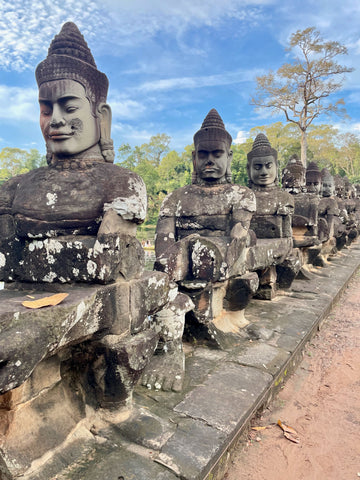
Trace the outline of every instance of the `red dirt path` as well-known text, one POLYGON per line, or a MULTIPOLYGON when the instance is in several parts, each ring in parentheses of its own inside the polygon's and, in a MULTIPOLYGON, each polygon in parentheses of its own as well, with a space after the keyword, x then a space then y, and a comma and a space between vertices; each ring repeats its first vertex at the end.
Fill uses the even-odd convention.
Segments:
POLYGON ((359 480, 360 476, 360 276, 359 272, 352 281, 332 312, 323 324, 320 331, 306 348, 303 360, 277 397, 263 413, 262 417, 255 419, 252 426, 270 426, 266 429, 259 431, 252 430, 246 440, 240 444, 229 470, 224 476, 225 480, 359 480), (300 439, 300 444, 293 443, 285 438, 281 429, 275 423, 279 420, 295 429, 300 439))

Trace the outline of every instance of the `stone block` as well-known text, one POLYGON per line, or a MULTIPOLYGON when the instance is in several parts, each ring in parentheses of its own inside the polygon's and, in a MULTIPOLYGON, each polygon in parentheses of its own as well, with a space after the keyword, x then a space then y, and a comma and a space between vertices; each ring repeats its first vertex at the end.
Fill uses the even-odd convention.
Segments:
POLYGON ((143 330, 149 325, 148 318, 162 308, 168 301, 169 288, 169 278, 165 273, 153 271, 154 272, 145 272, 141 277, 130 282, 130 311, 131 333, 136 333, 143 330))
POLYGON ((134 236, 123 234, 116 235, 104 234, 98 237, 92 236, 68 236, 38 240, 27 240, 23 238, 15 240, 7 244, 2 241, 1 248, 1 253, 4 257, 4 262, 0 269, 0 279, 4 281, 13 281, 49 283, 94 282, 105 284, 117 280, 118 277, 128 279, 134 278, 142 272, 144 265, 144 252, 138 240, 134 236))
POLYGON ((268 374, 249 367, 225 363, 206 380, 203 385, 199 386, 186 395, 184 400, 175 407, 175 411, 197 420, 202 420, 208 425, 224 433, 229 434, 235 429, 238 423, 242 422, 252 408, 257 399, 261 397, 267 389, 271 381, 272 377, 268 374))
POLYGON ((0 409, 0 422, 2 426, 0 436, 0 449, 8 469, 14 477, 23 474, 35 460, 40 458, 46 453, 60 446, 81 419, 85 418, 85 411, 82 403, 82 399, 77 397, 76 393, 73 394, 69 391, 65 391, 63 385, 59 384, 22 406, 9 410, 0 409))

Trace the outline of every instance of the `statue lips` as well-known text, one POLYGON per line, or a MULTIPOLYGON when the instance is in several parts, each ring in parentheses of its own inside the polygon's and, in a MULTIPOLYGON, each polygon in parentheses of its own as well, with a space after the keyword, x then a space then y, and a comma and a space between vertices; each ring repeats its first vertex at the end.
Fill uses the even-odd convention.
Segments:
POLYGON ((261 183, 268 180, 270 178, 269 175, 263 175, 261 176, 260 176, 258 181, 261 183))
POLYGON ((49 132, 48 137, 52 140, 57 141, 61 140, 65 140, 72 137, 74 134, 74 132, 67 132, 55 131, 51 131, 53 132, 49 132))

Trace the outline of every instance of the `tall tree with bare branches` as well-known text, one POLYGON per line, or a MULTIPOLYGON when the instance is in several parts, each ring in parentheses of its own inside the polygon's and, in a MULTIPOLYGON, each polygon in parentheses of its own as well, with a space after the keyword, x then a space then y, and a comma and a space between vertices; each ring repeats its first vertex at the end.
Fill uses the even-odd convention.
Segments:
POLYGON ((352 72, 352 68, 337 63, 336 57, 347 54, 347 48, 336 41, 324 41, 315 27, 310 27, 291 35, 287 49, 295 54, 293 61, 283 65, 275 72, 271 71, 266 75, 257 77, 257 86, 255 95, 251 99, 251 103, 257 107, 270 109, 273 114, 284 113, 287 121, 297 125, 301 133, 301 160, 306 167, 307 143, 307 129, 315 119, 324 114, 330 115, 335 114, 345 117, 344 99, 339 99, 333 103, 327 98, 341 89, 344 81, 344 74, 352 72))

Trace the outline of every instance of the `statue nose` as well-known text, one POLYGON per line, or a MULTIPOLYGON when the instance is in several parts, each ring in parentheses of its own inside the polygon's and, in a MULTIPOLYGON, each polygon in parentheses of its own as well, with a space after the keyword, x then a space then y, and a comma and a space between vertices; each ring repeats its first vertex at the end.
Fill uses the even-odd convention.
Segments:
POLYGON ((51 121, 50 122, 50 126, 54 128, 58 127, 63 126, 66 124, 65 120, 59 108, 55 105, 53 109, 51 121))
POLYGON ((51 120, 50 125, 51 127, 56 128, 62 126, 64 126, 66 122, 65 122, 64 118, 54 118, 54 116, 51 120))

